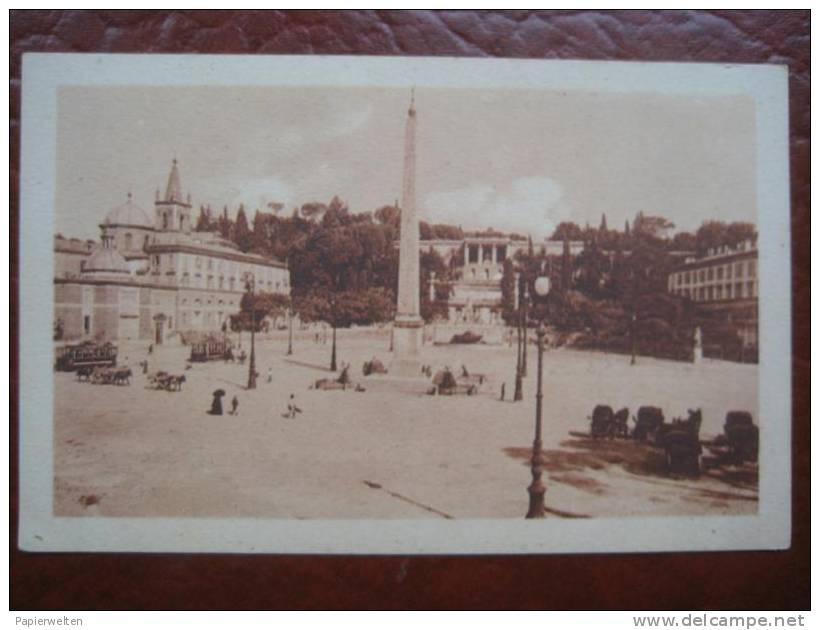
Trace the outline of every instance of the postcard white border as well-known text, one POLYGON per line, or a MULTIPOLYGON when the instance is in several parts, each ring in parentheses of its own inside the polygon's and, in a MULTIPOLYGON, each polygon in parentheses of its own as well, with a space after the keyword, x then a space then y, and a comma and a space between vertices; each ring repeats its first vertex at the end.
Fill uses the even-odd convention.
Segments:
POLYGON ((636 552, 789 548, 791 533, 791 298, 787 72, 786 66, 386 57, 34 54, 23 57, 19 283, 20 291, 19 435, 20 473, 19 548, 28 551, 96 551, 379 554, 636 552), (557 519, 534 521, 507 519, 424 520, 300 520, 253 518, 110 518, 53 516, 52 342, 49 336, 53 319, 52 244, 56 184, 57 88, 65 86, 137 85, 168 86, 196 85, 367 86, 411 87, 516 88, 667 94, 743 94, 755 99, 757 116, 757 191, 759 214, 760 367, 759 380, 761 431, 759 510, 756 516, 557 519))

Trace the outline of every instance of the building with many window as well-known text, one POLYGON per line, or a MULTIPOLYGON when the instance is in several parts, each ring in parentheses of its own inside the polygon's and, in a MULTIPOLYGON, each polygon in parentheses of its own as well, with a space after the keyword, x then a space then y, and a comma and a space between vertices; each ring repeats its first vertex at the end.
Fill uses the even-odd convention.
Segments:
POLYGON ((700 313, 715 316, 735 326, 744 346, 756 347, 758 343, 758 254, 756 240, 746 240, 734 247, 724 246, 709 250, 705 256, 689 258, 669 274, 667 288, 670 293, 692 300, 700 313))
POLYGON ((124 204, 113 209, 101 222, 101 245, 92 249, 87 243, 61 238, 55 239, 55 317, 63 339, 70 340, 88 339, 114 341, 142 339, 162 344, 171 336, 186 332, 218 332, 226 325, 231 314, 238 312, 247 280, 252 279, 257 292, 290 294, 290 277, 286 264, 273 259, 239 251, 234 244, 216 234, 192 232, 190 194, 183 200, 177 163, 174 159, 164 197, 156 192, 154 219, 135 204, 130 194, 124 204))

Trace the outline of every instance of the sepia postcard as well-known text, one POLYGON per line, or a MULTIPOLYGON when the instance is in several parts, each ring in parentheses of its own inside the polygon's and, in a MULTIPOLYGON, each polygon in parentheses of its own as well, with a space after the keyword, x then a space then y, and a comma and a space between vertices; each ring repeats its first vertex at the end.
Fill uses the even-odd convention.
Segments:
POLYGON ((27 54, 23 61, 19 292, 20 547, 24 550, 285 553, 589 553, 789 548, 790 543, 791 341, 787 70, 778 66, 428 58, 27 54))

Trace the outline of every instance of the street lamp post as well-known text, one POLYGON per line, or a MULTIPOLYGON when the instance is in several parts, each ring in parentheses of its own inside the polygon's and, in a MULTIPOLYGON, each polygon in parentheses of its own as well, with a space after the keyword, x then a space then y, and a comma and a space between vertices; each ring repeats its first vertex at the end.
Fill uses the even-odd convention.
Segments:
POLYGON ((336 331, 336 299, 335 295, 331 297, 331 307, 332 329, 332 348, 330 370, 334 372, 337 370, 336 331))
POLYGON ((633 310, 631 318, 631 359, 630 364, 635 366, 636 362, 636 327, 637 315, 635 311, 633 310))
POLYGON ((288 342, 287 355, 289 356, 293 354, 293 349, 292 345, 293 337, 293 313, 292 308, 289 304, 287 313, 288 315, 288 342))
POLYGON ((522 284, 522 302, 523 306, 522 327, 523 346, 522 350, 521 369, 522 378, 527 376, 527 356, 528 334, 528 299, 527 292, 528 292, 526 279, 524 277, 522 284))
POLYGON ((248 390, 256 388, 256 380, 257 378, 255 366, 255 337, 256 315, 256 306, 254 297, 255 289, 255 277, 251 274, 246 274, 246 288, 249 292, 251 305, 251 346, 249 362, 249 370, 247 386, 248 390))
POLYGON ((517 320, 517 356, 515 382, 515 387, 513 401, 518 402, 523 401, 523 394, 522 383, 523 377, 522 330, 523 302, 523 293, 522 291, 523 281, 521 277, 517 275, 516 280, 518 289, 517 320))
MULTIPOLYGON (((543 319, 536 330, 538 351, 535 432, 531 461, 531 469, 532 481, 528 488, 529 498, 529 508, 525 518, 531 519, 536 518, 544 518, 546 511, 544 500, 546 488, 542 480, 544 460, 542 450, 542 433, 543 365, 544 342, 546 334, 546 329, 543 319)), ((535 283, 535 290, 537 295, 542 298, 548 296, 550 289, 550 281, 547 276, 538 277, 535 283)))

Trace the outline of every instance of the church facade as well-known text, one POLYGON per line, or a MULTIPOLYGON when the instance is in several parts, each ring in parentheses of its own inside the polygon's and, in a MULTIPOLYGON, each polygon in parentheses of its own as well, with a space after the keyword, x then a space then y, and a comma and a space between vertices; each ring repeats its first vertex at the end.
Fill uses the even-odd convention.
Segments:
POLYGON ((129 193, 125 203, 113 209, 100 223, 101 243, 94 248, 86 242, 56 237, 54 274, 55 336, 67 341, 91 340, 116 342, 141 339, 161 345, 189 332, 220 332, 231 315, 237 313, 248 281, 252 279, 256 292, 290 294, 290 274, 284 262, 238 250, 234 244, 216 234, 192 231, 191 196, 182 197, 178 165, 174 159, 164 195, 156 194, 153 218, 137 206, 129 193))

